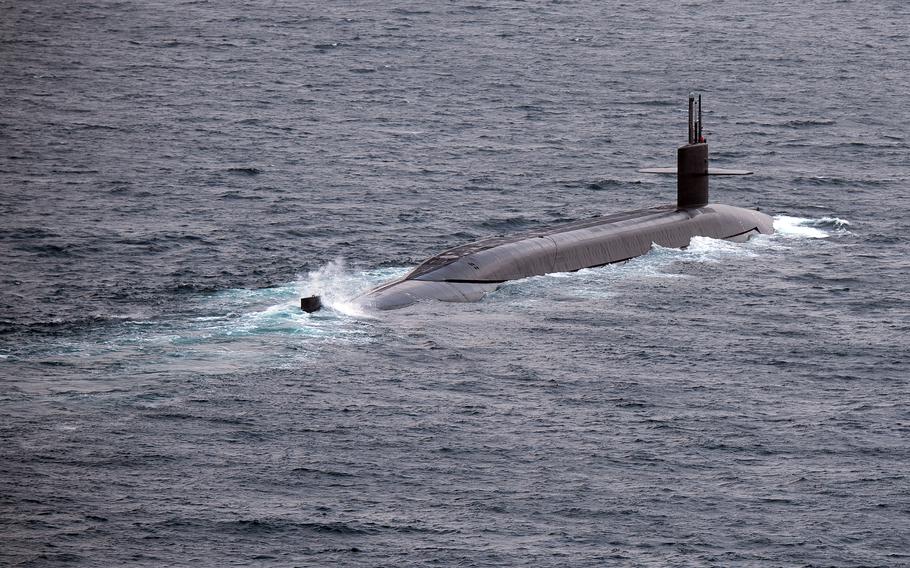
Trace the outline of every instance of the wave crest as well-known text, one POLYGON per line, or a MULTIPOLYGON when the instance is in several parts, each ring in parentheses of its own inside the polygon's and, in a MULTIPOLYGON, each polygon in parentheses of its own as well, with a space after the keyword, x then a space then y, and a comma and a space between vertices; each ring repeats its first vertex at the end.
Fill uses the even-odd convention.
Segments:
POLYGON ((848 233, 846 227, 850 225, 849 221, 835 217, 824 217, 816 219, 779 215, 773 218, 775 232, 785 237, 808 238, 828 238, 834 233, 848 233))

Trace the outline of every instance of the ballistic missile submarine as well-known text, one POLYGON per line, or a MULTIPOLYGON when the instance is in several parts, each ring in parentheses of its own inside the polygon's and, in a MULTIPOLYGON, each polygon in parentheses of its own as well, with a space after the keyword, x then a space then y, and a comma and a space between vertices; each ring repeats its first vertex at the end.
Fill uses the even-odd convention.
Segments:
MULTIPOLYGON (((638 170, 644 173, 675 173, 677 177, 677 203, 601 216, 590 219, 547 227, 509 236, 494 236, 444 251, 424 261, 404 277, 380 285, 354 298, 352 302, 367 310, 391 310, 405 307, 424 300, 470 302, 479 300, 508 281, 551 273, 568 272, 622 262, 646 254, 654 244, 669 248, 685 248, 695 235, 743 243, 755 234, 773 234, 772 218, 758 211, 709 202, 708 175, 747 175, 750 171, 709 168, 708 146, 702 134, 701 96, 689 95, 688 143, 677 149, 677 168, 658 168, 638 170)), ((322 306, 318 295, 300 299, 303 311, 314 312, 322 306)))

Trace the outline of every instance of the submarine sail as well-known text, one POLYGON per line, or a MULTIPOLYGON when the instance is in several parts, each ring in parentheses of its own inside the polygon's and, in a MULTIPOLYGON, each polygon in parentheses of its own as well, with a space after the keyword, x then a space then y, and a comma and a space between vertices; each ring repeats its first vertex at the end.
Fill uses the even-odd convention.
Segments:
MULTIPOLYGON (((708 185, 708 146, 702 135, 701 100, 689 95, 689 142, 680 147, 677 154, 677 203, 626 212, 605 215, 586 220, 557 225, 508 236, 495 236, 452 248, 427 259, 402 278, 383 284, 356 297, 353 302, 369 310, 386 310, 402 308, 423 300, 462 302, 477 301, 507 281, 551 273, 576 271, 625 261, 648 253, 654 244, 669 248, 685 248, 695 236, 742 242, 757 234, 773 233, 772 218, 758 211, 709 202, 708 185)), ((320 308, 318 296, 302 299, 301 306, 306 312, 320 308)), ((750 173, 737 170, 726 170, 722 173, 750 173)))

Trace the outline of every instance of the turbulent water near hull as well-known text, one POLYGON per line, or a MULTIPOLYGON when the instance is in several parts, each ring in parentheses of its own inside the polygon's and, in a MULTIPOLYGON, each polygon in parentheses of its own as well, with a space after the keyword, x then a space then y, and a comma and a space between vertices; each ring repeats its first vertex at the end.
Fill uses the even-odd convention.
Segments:
POLYGON ((183 565, 910 566, 908 243, 904 207, 910 176, 910 13, 904 2, 817 1, 793 5, 738 2, 346 3, 326 7, 296 3, 0 3, 0 219, 0 565, 183 565), (423 303, 391 313, 360 313, 347 301, 358 292, 405 273, 430 254, 474 239, 672 201, 674 181, 635 172, 641 166, 671 165, 685 133, 685 95, 702 89, 713 164, 756 170, 749 178, 712 179, 712 199, 774 214, 776 234, 740 244, 697 238, 685 251, 660 248, 624 264, 513 281, 475 304, 423 303), (329 308, 312 316, 299 311, 300 295, 322 293, 329 308))

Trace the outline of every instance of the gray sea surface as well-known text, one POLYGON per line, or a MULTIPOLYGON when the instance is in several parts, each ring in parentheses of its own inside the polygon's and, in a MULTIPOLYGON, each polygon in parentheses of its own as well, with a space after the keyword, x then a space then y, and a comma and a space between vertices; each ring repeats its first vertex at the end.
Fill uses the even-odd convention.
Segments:
POLYGON ((910 3, 896 0, 719 1, 290 2, 0 0, 0 566, 910 566, 910 249, 906 232, 910 167, 910 3), (756 170, 752 177, 712 178, 712 200, 760 209, 775 217, 776 234, 740 244, 698 238, 685 250, 659 248, 626 264, 515 281, 474 304, 423 303, 393 313, 359 314, 347 300, 446 248, 477 239, 673 201, 675 180, 636 172, 639 167, 670 166, 686 136, 686 95, 703 92, 706 132, 715 166, 756 170), (323 293, 328 309, 311 315, 299 311, 299 297, 323 293))

